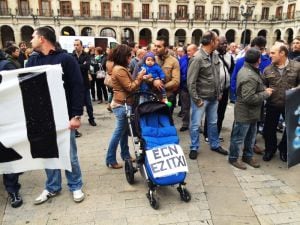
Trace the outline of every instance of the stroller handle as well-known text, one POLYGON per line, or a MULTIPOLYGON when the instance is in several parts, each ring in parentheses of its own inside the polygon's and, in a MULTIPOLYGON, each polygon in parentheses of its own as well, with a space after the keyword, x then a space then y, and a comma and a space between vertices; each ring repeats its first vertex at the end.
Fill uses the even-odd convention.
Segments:
POLYGON ((159 100, 158 96, 154 93, 146 91, 136 91, 138 92, 134 92, 128 95, 125 99, 125 103, 127 103, 128 99, 133 97, 137 98, 135 97, 140 97, 142 95, 148 95, 149 97, 153 97, 153 100, 157 101, 159 100))

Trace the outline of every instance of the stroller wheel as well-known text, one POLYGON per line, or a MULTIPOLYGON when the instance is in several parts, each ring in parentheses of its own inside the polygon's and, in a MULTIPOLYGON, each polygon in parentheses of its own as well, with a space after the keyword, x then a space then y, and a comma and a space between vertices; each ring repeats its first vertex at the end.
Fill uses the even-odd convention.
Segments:
POLYGON ((127 181, 129 184, 133 184, 134 182, 134 174, 136 170, 135 169, 133 166, 132 162, 129 158, 129 160, 125 160, 125 173, 127 181))
POLYGON ((185 202, 189 202, 191 199, 191 195, 187 189, 182 185, 181 184, 178 188, 177 186, 177 189, 180 194, 181 200, 185 202))
POLYGON ((152 208, 154 209, 158 209, 159 207, 159 203, 156 196, 155 196, 156 194, 155 193, 157 192, 150 190, 149 191, 146 195, 152 208))

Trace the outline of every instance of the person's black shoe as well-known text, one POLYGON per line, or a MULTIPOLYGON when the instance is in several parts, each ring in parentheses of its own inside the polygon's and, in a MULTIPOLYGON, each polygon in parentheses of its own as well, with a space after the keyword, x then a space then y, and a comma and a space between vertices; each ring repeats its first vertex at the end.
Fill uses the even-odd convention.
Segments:
POLYGON ((273 157, 274 154, 270 152, 266 152, 265 150, 265 153, 263 157, 263 160, 266 161, 270 161, 273 157))
POLYGON ((188 127, 181 127, 180 130, 180 132, 183 132, 189 129, 188 127))
POLYGON ((83 135, 79 132, 78 131, 76 128, 75 133, 75 137, 78 138, 82 136, 83 135))
POLYGON ((280 149, 280 158, 283 162, 287 162, 287 152, 285 151, 281 151, 280 149))
POLYGON ((94 120, 95 119, 89 119, 89 124, 92 126, 97 126, 97 125, 94 120))
POLYGON ((199 127, 199 133, 203 133, 203 131, 201 127, 199 127))
POLYGON ((224 149, 220 146, 219 147, 215 149, 211 149, 211 150, 224 155, 228 155, 228 151, 224 149))
POLYGON ((193 160, 197 159, 198 152, 194 150, 191 150, 189 154, 189 158, 193 160))
POLYGON ((10 203, 13 208, 15 208, 20 207, 23 203, 22 199, 18 192, 14 193, 9 193, 10 203))

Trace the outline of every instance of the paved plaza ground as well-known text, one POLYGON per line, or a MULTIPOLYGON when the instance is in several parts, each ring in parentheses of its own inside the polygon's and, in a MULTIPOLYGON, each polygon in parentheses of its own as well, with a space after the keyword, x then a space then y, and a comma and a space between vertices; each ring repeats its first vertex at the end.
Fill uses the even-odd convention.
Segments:
MULTIPOLYGON (((114 126, 114 116, 106 110, 106 105, 94 102, 94 108, 96 120, 98 127, 89 127, 86 114, 82 120, 82 126, 80 130, 84 135, 77 139, 79 156, 84 182, 83 190, 86 194, 86 199, 81 203, 74 203, 71 194, 67 189, 65 177, 63 181, 63 190, 58 196, 39 206, 33 204, 35 198, 40 194, 44 187, 45 177, 44 171, 37 171, 25 172, 20 178, 21 192, 24 202, 21 208, 14 209, 10 207, 3 185, 0 186, 0 220, 3 225, 27 224, 44 225, 101 225, 136 225, 176 224, 181 225, 230 225, 247 224, 254 225, 281 224, 300 225, 300 165, 287 169, 285 162, 281 162, 277 154, 271 162, 263 162, 260 155, 255 156, 261 163, 261 168, 255 169, 249 168, 245 171, 241 171, 228 164, 227 157, 209 150, 208 144, 204 143, 202 138, 201 149, 198 159, 193 161, 188 158, 190 138, 188 132, 178 132, 180 136, 180 145, 184 149, 189 167, 189 172, 186 180, 188 189, 192 195, 192 200, 188 203, 182 202, 175 187, 162 187, 157 190, 161 207, 157 210, 152 210, 146 197, 147 187, 144 179, 138 172, 135 176, 135 185, 129 185, 126 180, 123 169, 115 170, 106 167, 105 162, 106 151, 114 126)), ((228 150, 233 116, 233 106, 229 104, 222 134, 225 140, 222 144, 228 150)), ((176 107, 174 118, 177 129, 181 128, 181 122, 177 114, 180 108, 176 107)), ((258 135, 258 145, 263 147, 262 137, 258 135)), ((119 154, 117 159, 121 162, 119 154)))

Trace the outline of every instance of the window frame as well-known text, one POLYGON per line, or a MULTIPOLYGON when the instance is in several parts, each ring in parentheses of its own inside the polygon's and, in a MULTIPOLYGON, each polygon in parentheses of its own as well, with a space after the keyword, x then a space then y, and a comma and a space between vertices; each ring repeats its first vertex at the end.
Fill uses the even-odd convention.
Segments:
POLYGON ((197 20, 204 20, 205 18, 205 6, 203 5, 196 5, 195 8, 194 19, 197 20), (201 9, 202 10, 197 10, 197 8, 201 9), (202 13, 197 13, 200 12, 202 13))
POLYGON ((72 1, 60 1, 60 16, 65 17, 72 17, 73 15, 72 5, 72 1), (62 8, 65 6, 67 6, 71 9, 67 9, 67 11, 64 11, 66 10, 62 8))

